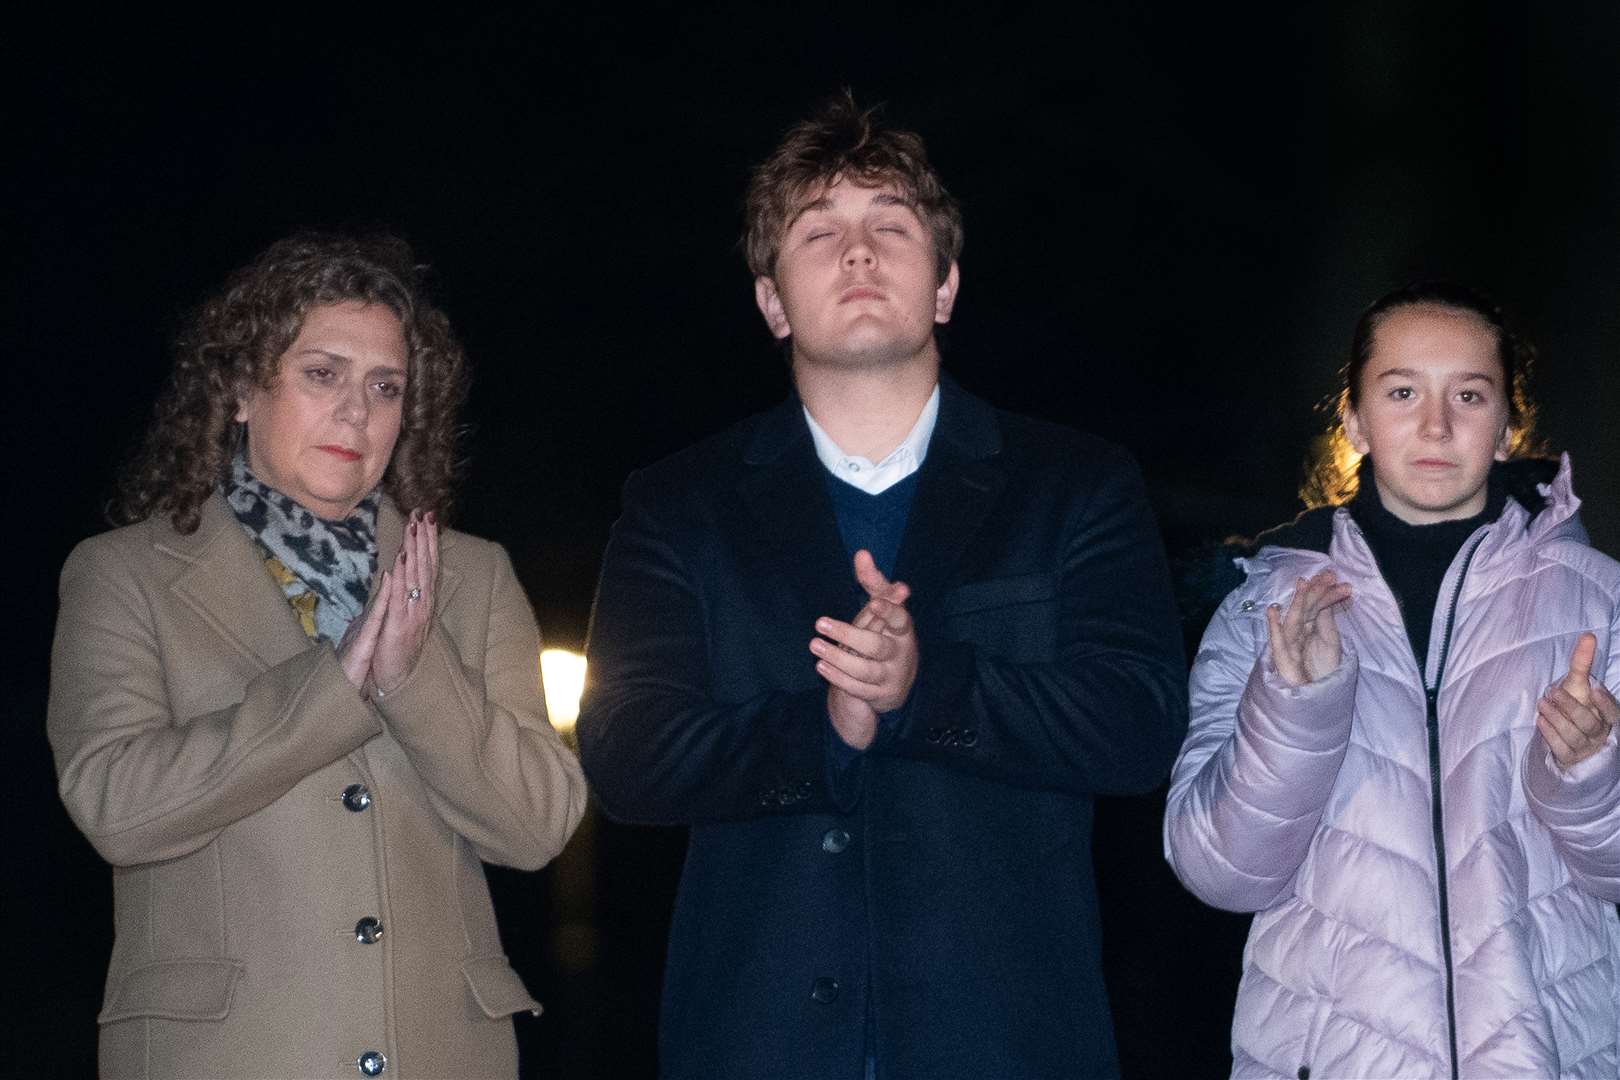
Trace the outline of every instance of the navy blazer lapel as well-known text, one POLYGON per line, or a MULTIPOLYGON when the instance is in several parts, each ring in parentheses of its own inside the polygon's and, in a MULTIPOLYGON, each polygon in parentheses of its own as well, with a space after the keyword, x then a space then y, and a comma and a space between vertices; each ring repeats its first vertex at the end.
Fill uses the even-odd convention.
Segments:
POLYGON ((826 615, 842 619, 854 617, 862 598, 835 519, 824 468, 816 454, 797 395, 764 415, 744 450, 745 475, 738 489, 754 525, 737 538, 740 550, 760 559, 760 580, 786 584, 801 600, 799 614, 805 618, 806 641, 813 632, 813 618, 826 615))
POLYGON ((1006 479, 998 457, 1002 448, 1000 426, 993 407, 962 390, 955 382, 942 374, 940 411, 923 466, 896 565, 895 578, 909 584, 913 598, 908 605, 914 615, 931 607, 953 581, 964 553, 1000 496, 1006 479))

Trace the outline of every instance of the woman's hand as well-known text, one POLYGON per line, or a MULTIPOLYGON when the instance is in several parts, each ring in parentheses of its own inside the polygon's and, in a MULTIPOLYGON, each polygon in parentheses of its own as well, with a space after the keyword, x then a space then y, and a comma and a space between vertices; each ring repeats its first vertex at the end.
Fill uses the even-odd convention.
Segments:
POLYGON ((1569 671, 1561 681, 1548 688, 1538 703, 1536 725, 1561 768, 1567 769, 1595 754, 1606 742, 1610 731, 1620 717, 1620 707, 1601 684, 1594 683, 1590 676, 1595 655, 1596 639, 1592 633, 1582 633, 1571 656, 1569 671))
POLYGON ((1336 670, 1341 660, 1342 650, 1334 609, 1351 598, 1350 584, 1337 581, 1333 571, 1324 569, 1309 579, 1299 579, 1286 612, 1274 603, 1267 610, 1270 661, 1277 674, 1291 686, 1299 686, 1322 678, 1336 670))
POLYGON ((377 594, 359 619, 352 621, 337 646, 337 655, 345 675, 355 688, 365 694, 370 677, 371 666, 387 611, 391 576, 385 571, 380 580, 377 594))
POLYGON ((431 621, 438 559, 436 522, 430 513, 425 518, 413 510, 396 563, 379 587, 384 615, 371 659, 371 681, 379 698, 385 696, 402 685, 414 667, 426 638, 431 621))

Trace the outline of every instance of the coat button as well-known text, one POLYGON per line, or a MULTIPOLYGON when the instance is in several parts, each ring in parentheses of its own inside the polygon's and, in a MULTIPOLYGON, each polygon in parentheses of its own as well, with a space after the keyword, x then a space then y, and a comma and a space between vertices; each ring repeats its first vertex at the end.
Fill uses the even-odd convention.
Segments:
POLYGON ((357 941, 363 944, 374 944, 380 940, 384 932, 383 926, 377 918, 368 916, 361 919, 355 924, 354 933, 357 941))
POLYGON ((838 981, 834 978, 828 977, 819 977, 814 980, 811 995, 812 999, 819 1003, 826 1004, 833 1002, 838 996, 840 988, 838 981))
POLYGON ((369 1050, 362 1053, 355 1063, 358 1070, 364 1076, 373 1077, 383 1074, 387 1067, 387 1060, 385 1055, 377 1051, 369 1050))
POLYGON ((851 840, 850 833, 840 828, 833 828, 826 831, 822 838, 821 847, 824 852, 836 855, 846 850, 851 840))
POLYGON ((960 733, 959 740, 959 744, 964 747, 973 747, 978 742, 978 732, 974 729, 963 729, 960 733))
POLYGON ((1297 1076, 1298 1080, 1310 1080, 1311 1071, 1308 1065, 1301 1065, 1297 1071, 1297 1076))
POLYGON ((366 810, 371 803, 371 795, 368 788, 362 784, 351 784, 343 789, 341 800, 346 809, 356 813, 366 810))
POLYGON ((1239 606, 1240 611, 1247 613, 1252 611, 1255 606, 1255 602, 1251 599, 1244 599, 1239 606))

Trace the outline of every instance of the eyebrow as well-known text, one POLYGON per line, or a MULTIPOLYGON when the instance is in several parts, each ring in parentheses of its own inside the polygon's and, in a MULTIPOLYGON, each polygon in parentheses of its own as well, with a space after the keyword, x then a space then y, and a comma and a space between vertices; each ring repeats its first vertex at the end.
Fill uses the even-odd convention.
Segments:
MULTIPOLYGON (((784 228, 784 232, 791 229, 804 214, 814 211, 830 210, 834 203, 826 194, 798 208, 788 220, 784 228)), ((915 205, 912 200, 890 193, 881 193, 873 197, 872 205, 879 207, 901 207, 915 211, 915 205)))
MULTIPOLYGON (((1420 373, 1414 369, 1406 368, 1390 368, 1377 373, 1374 377, 1380 379, 1388 377, 1418 378, 1420 373)), ((1497 379, 1492 375, 1484 372, 1474 371, 1468 371, 1455 376, 1465 381, 1474 380, 1480 380, 1495 385, 1497 379)))
MULTIPOLYGON (((307 346, 295 355, 304 356, 312 354, 327 357, 333 360, 349 364, 353 363, 352 358, 344 354, 314 346, 307 346)), ((368 369, 368 374, 379 373, 404 377, 408 374, 405 369, 386 365, 377 365, 368 369)))

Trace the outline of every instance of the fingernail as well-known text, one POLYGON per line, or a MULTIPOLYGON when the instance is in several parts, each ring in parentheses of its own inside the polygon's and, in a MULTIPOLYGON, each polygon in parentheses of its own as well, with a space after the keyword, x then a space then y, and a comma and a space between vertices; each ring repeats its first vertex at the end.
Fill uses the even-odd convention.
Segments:
POLYGON ((431 525, 435 525, 436 521, 435 514, 431 511, 429 511, 426 516, 426 521, 431 525))

